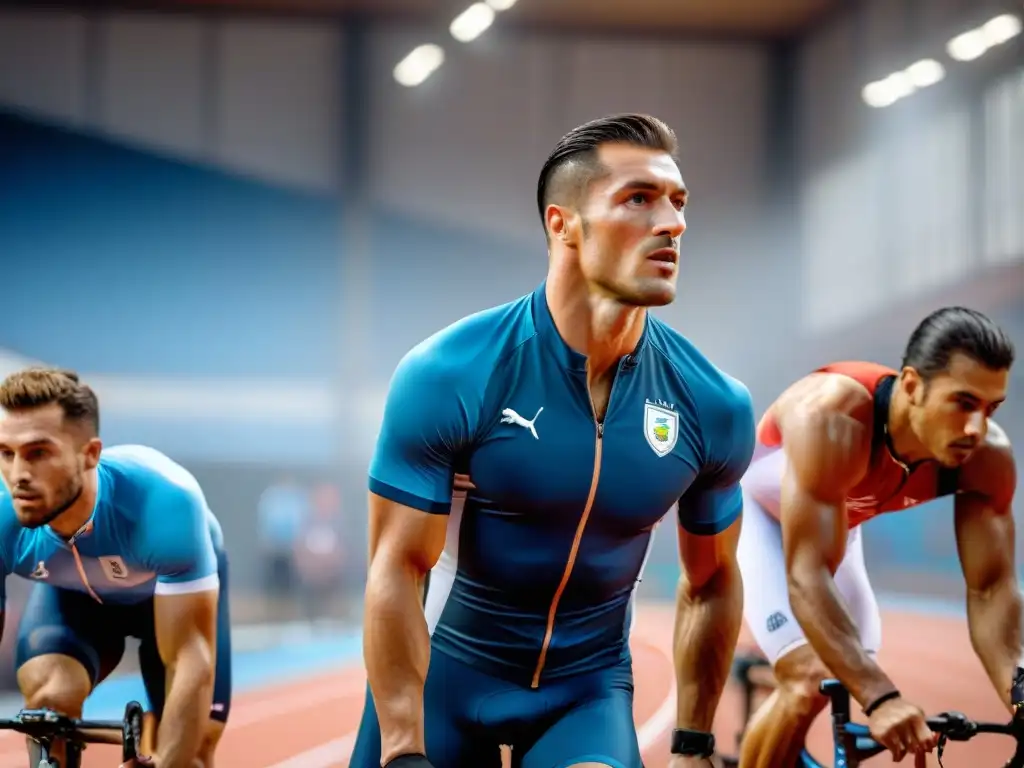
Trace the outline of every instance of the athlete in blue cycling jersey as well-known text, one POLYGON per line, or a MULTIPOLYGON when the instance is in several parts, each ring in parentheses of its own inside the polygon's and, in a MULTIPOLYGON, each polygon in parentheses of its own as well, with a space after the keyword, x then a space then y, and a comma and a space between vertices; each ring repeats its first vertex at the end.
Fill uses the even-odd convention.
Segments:
POLYGON ((0 601, 4 596, 3 581, 10 572, 34 582, 19 628, 16 655, 19 685, 29 707, 49 707, 77 718, 89 693, 121 660, 126 636, 138 638, 141 669, 152 711, 158 721, 153 762, 160 768, 210 766, 230 705, 230 625, 227 598, 227 565, 221 529, 193 475, 161 453, 144 446, 121 446, 103 450, 98 436, 99 408, 95 394, 72 373, 46 369, 31 369, 13 374, 0 384, 0 465, 5 487, 0 493, 0 601))
POLYGON ((511 745, 513 764, 525 768, 641 768, 641 757, 633 717, 633 682, 628 641, 634 596, 657 524, 676 505, 683 575, 678 604, 675 651, 678 703, 672 767, 695 766, 714 747, 709 732, 739 632, 742 588, 735 555, 742 507, 739 480, 749 464, 754 444, 754 413, 747 388, 715 367, 688 340, 645 310, 674 300, 686 192, 674 158, 675 138, 666 125, 646 115, 625 115, 594 121, 564 137, 542 172, 538 199, 549 242, 550 268, 543 286, 514 302, 465 318, 426 340, 405 356, 393 377, 369 478, 371 561, 366 589, 364 651, 370 688, 350 766, 354 768, 497 768, 500 744, 511 745))

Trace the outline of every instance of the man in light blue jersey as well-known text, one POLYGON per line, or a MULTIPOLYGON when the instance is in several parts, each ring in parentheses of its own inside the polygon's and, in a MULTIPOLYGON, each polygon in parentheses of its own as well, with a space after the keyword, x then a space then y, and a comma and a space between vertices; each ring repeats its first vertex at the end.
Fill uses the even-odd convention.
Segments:
MULTIPOLYGON (((99 436, 99 404, 93 391, 69 371, 31 369, 15 373, 0 383, 0 467, 5 487, 0 493, 0 601, 4 597, 3 578, 12 573, 35 582, 20 622, 16 651, 17 679, 28 708, 47 707, 78 718, 88 694, 121 661, 126 637, 138 638, 141 671, 157 728, 151 762, 160 768, 209 768, 230 708, 230 623, 227 596, 227 565, 221 529, 193 475, 161 453, 144 446, 122 446, 103 450, 99 436)), ((63 761, 63 745, 58 745, 54 756, 63 761)))
POLYGON ((401 361, 389 387, 384 418, 369 474, 371 559, 366 590, 364 644, 369 690, 351 768, 497 768, 500 744, 511 744, 513 765, 522 768, 641 768, 641 755, 633 719, 633 679, 628 641, 635 593, 657 524, 675 508, 682 567, 674 648, 678 706, 672 740, 672 768, 696 766, 713 752, 712 724, 741 623, 742 585, 735 557, 742 506, 739 482, 753 454, 754 422, 750 394, 742 384, 718 369, 686 338, 646 311, 674 300, 687 192, 675 160, 676 139, 666 124, 648 115, 628 114, 599 119, 575 129, 559 142, 541 172, 537 200, 549 246, 548 278, 530 295, 462 319, 416 346, 401 361))

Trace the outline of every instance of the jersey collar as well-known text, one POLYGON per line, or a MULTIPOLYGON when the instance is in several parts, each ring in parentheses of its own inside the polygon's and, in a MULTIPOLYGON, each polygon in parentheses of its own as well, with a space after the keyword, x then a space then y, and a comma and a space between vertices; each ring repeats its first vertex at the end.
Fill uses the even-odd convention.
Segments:
POLYGON ((110 479, 101 461, 96 467, 97 479, 97 489, 96 498, 92 512, 87 520, 68 541, 51 529, 49 525, 45 526, 46 533, 52 538, 60 542, 63 547, 68 548, 74 543, 90 535, 94 532, 97 513, 109 495, 109 487, 110 479))
MULTIPOLYGON (((534 292, 532 302, 532 311, 535 328, 542 341, 566 369, 574 371, 586 371, 587 357, 573 349, 563 340, 553 320, 546 297, 546 279, 534 292)), ((634 351, 625 357, 625 364, 635 366, 641 358, 643 350, 647 342, 650 326, 650 318, 649 313, 645 318, 643 333, 634 351)))

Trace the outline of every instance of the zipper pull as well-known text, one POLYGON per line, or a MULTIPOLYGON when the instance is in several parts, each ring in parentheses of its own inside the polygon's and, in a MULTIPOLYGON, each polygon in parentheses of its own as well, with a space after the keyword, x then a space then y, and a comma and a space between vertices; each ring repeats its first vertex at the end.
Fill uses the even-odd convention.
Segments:
POLYGON ((603 422, 597 422, 597 435, 598 439, 603 438, 604 426, 603 422))

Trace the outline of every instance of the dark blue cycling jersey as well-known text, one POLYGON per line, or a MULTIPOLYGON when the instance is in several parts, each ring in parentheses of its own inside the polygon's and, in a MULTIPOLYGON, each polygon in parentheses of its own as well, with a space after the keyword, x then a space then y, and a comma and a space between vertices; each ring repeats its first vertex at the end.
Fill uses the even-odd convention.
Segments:
POLYGON ((619 362, 604 422, 596 421, 587 386, 586 358, 568 347, 555 328, 542 286, 514 302, 464 318, 418 345, 403 358, 390 384, 383 423, 368 476, 371 492, 424 512, 451 515, 446 546, 431 574, 425 607, 434 649, 497 676, 531 686, 616 665, 627 656, 633 597, 658 523, 677 502, 679 523, 689 533, 712 536, 730 526, 742 512, 739 482, 751 459, 755 429, 751 397, 743 384, 719 370, 682 335, 649 314, 638 348, 619 362), (469 476, 469 490, 452 495, 456 474, 469 476))

